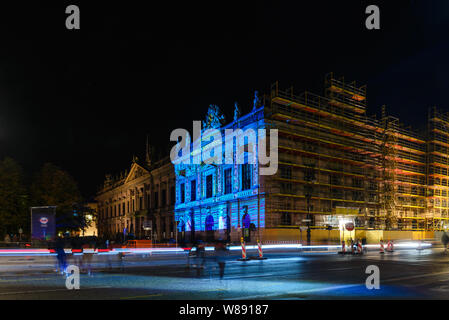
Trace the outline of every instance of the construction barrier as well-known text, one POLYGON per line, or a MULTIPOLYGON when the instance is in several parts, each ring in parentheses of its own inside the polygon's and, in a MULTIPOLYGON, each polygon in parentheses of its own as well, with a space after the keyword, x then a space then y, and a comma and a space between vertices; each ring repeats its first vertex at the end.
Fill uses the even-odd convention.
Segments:
POLYGON ((357 244, 357 254, 363 254, 363 248, 361 243, 358 239, 357 244))
POLYGON ((242 258, 238 259, 238 261, 246 261, 250 259, 247 258, 246 249, 245 243, 243 238, 242 236, 241 240, 242 252, 242 258))
POLYGON ((385 252, 384 247, 383 240, 380 240, 380 254, 384 254, 385 252))
POLYGON ((264 260, 268 258, 263 257, 262 245, 260 241, 259 242, 259 238, 257 241, 258 245, 258 253, 259 255, 257 259, 260 260, 264 260))
POLYGON ((394 250, 393 240, 392 242, 391 239, 388 243, 386 252, 387 251, 388 252, 393 252, 394 250))

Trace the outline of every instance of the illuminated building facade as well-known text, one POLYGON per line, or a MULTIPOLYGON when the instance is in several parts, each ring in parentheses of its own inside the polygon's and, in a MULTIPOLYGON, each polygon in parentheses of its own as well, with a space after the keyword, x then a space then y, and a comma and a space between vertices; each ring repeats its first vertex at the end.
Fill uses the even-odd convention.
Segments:
POLYGON ((153 163, 147 147, 146 161, 141 164, 137 158, 133 159, 130 170, 123 173, 116 177, 107 175, 103 186, 97 194, 98 210, 97 226, 99 236, 105 236, 109 238, 115 237, 117 233, 133 234, 137 239, 149 238, 155 241, 164 241, 175 238, 174 210, 175 194, 175 180, 173 166, 168 157, 153 163))
MULTIPOLYGON (((250 144, 246 142, 243 163, 238 165, 235 141, 231 138, 226 140, 224 131, 241 129, 245 131, 252 128, 258 140, 258 129, 264 128, 264 107, 256 107, 250 114, 237 118, 230 124, 217 128, 221 132, 224 143, 233 143, 233 161, 226 163, 223 152, 223 164, 218 165, 212 164, 175 164, 176 184, 176 194, 175 217, 178 224, 178 236, 181 241, 192 241, 199 238, 206 240, 220 239, 230 241, 238 241, 243 236, 249 241, 255 239, 261 229, 265 228, 265 198, 260 179, 258 162, 250 163, 247 158, 257 153, 257 144, 250 144)), ((191 159, 201 156, 192 147, 191 159)), ((208 143, 203 142, 201 149, 206 147, 208 143)))

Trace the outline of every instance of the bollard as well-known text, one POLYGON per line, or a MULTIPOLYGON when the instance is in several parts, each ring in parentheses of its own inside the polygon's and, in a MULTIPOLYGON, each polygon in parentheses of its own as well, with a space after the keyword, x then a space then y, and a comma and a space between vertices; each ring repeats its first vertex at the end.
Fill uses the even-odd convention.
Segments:
POLYGON ((394 250, 393 241, 390 240, 388 243, 386 252, 387 251, 388 252, 393 252, 394 250))
POLYGON ((258 245, 258 249, 259 257, 256 259, 260 260, 264 260, 268 258, 263 257, 262 245, 260 241, 259 242, 259 238, 257 241, 258 245))
POLYGON ((357 243, 357 254, 363 254, 363 250, 361 242, 358 240, 357 243))
POLYGON ((380 240, 380 252, 378 253, 383 254, 385 253, 384 247, 383 240, 380 240))
POLYGON ((246 249, 245 243, 243 237, 241 237, 242 253, 242 258, 238 259, 238 261, 248 261, 249 259, 247 258, 246 249))

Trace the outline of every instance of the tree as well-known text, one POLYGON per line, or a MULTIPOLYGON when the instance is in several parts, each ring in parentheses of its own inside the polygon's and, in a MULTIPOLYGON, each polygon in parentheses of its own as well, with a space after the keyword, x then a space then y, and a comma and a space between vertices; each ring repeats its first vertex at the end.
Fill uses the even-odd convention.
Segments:
POLYGON ((74 209, 81 200, 81 195, 76 182, 69 173, 50 163, 46 163, 34 178, 31 188, 31 197, 33 206, 57 206, 56 211, 56 226, 58 231, 63 231, 67 230, 74 231, 79 231, 83 224, 84 220, 83 212, 77 213, 74 209))
POLYGON ((27 190, 24 183, 24 176, 22 168, 12 159, 7 157, 0 162, 0 235, 2 240, 6 233, 10 233, 17 234, 19 229, 22 228, 26 234, 30 227, 29 219, 28 200, 27 190))

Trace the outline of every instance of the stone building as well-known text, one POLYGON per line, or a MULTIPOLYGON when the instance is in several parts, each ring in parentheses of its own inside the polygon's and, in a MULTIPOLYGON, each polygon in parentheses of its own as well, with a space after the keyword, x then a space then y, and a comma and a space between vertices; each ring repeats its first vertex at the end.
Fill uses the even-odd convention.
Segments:
POLYGON ((115 237, 118 233, 132 234, 138 239, 147 238, 157 242, 165 241, 171 238, 175 238, 174 228, 175 179, 173 165, 168 157, 153 163, 147 146, 146 160, 142 164, 135 156, 129 169, 115 177, 107 175, 104 184, 98 192, 96 198, 98 202, 98 236, 115 237))

